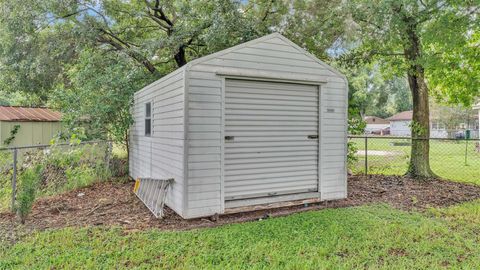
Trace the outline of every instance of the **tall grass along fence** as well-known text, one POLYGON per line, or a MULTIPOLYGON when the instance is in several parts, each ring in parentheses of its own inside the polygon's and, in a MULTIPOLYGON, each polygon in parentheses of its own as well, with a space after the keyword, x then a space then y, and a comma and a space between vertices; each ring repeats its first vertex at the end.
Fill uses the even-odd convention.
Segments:
MULTIPOLYGON (((349 136, 349 170, 354 174, 373 174, 402 175, 406 173, 408 168, 411 152, 411 142, 416 139, 408 137, 374 136, 349 136)), ((430 164, 432 169, 435 174, 442 178, 456 181, 476 183, 480 184, 480 139, 453 139, 429 138, 430 150, 430 164)))
POLYGON ((0 148, 0 212, 10 209, 17 212, 21 217, 28 214, 35 198, 54 194, 88 185, 95 181, 104 179, 112 175, 112 143, 108 141, 90 141, 88 142, 81 142, 47 145, 37 145, 17 147, 0 148))

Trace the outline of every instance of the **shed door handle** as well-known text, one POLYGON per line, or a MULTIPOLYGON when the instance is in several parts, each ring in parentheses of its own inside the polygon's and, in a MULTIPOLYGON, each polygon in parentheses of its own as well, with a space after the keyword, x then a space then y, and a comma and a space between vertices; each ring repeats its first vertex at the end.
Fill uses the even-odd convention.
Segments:
POLYGON ((224 136, 225 140, 233 140, 234 138, 234 136, 225 136, 225 138, 224 136))
POLYGON ((318 135, 308 135, 308 137, 307 135, 308 139, 318 139, 318 135))

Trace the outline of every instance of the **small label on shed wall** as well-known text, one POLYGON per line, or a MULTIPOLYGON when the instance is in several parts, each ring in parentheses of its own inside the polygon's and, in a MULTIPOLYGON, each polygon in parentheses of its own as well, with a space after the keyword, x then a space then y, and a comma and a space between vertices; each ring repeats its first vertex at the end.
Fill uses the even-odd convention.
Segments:
POLYGON ((334 113, 335 111, 335 109, 331 108, 327 108, 327 113, 334 113))

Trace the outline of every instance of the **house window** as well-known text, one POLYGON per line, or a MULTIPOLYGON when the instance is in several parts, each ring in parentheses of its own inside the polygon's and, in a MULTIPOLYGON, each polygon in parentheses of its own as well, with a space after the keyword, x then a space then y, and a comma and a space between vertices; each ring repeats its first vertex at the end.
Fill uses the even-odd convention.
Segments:
POLYGON ((151 136, 151 103, 149 102, 145 104, 145 136, 151 136))

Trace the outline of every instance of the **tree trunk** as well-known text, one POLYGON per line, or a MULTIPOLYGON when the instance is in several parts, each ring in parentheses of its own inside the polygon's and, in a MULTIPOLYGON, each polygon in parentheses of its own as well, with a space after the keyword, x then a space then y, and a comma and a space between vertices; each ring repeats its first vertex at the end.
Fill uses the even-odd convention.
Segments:
POLYGON ((429 157, 429 139, 430 135, 429 122, 429 103, 428 90, 423 76, 408 74, 408 79, 413 99, 413 114, 411 128, 412 141, 410 162, 408 171, 408 175, 414 178, 424 178, 433 177, 434 175, 430 168, 429 157))
POLYGON ((186 58, 185 45, 181 45, 178 50, 176 54, 174 56, 175 61, 178 67, 179 68, 185 65, 187 62, 186 58))
POLYGON ((413 102, 413 114, 411 126, 411 131, 412 141, 410 162, 407 174, 414 178, 427 178, 435 176, 430 168, 429 157, 429 142, 430 132, 429 109, 429 97, 428 88, 424 76, 424 69, 420 62, 421 50, 421 44, 418 36, 416 32, 416 24, 411 24, 406 31, 406 37, 404 51, 405 57, 409 66, 407 75, 410 89, 412 94, 413 102))

